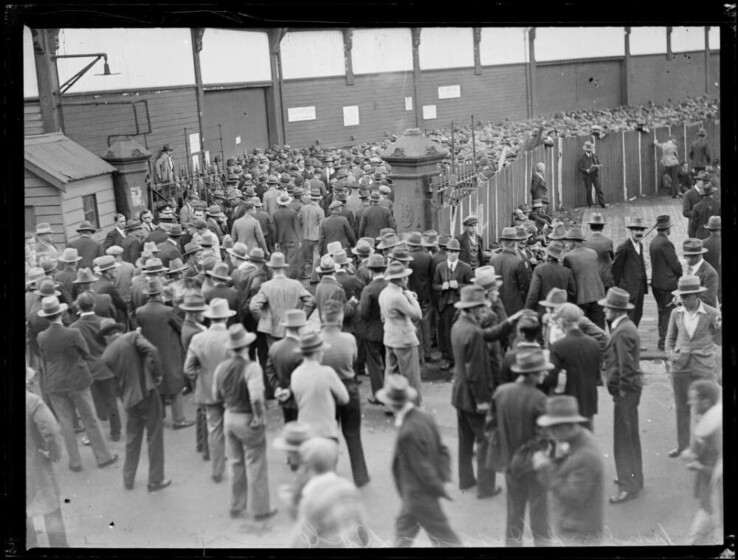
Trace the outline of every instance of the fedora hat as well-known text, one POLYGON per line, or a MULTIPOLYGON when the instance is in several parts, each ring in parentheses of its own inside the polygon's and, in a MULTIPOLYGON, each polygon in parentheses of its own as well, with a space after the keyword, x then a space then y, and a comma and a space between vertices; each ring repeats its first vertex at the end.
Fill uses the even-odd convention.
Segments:
POLYGON ((553 308, 557 307, 562 304, 567 302, 567 294, 566 290, 558 288, 552 288, 547 295, 545 300, 542 300, 538 302, 541 306, 549 308, 553 308))
MULTIPOLYGON (((34 292, 37 295, 45 297, 54 296, 61 297, 61 292, 56 289, 56 284, 52 278, 42 279, 39 286, 34 292)), ((43 275, 42 278, 46 278, 43 275)))
POLYGON ((596 212, 591 214, 590 219, 587 223, 590 224, 599 225, 597 224, 605 225, 606 222, 605 222, 603 217, 601 213, 596 212))
POLYGON ((440 248, 446 249, 448 242, 452 239, 451 235, 447 234, 440 234, 438 238, 437 243, 440 248))
POLYGON ((376 242, 375 238, 371 237, 362 237, 357 241, 362 242, 363 242, 367 244, 374 249, 376 244, 376 242))
POLYGON ((266 259, 265 258, 264 250, 259 247, 255 247, 248 253, 248 261, 258 263, 264 263, 266 259))
POLYGON ((49 223, 38 223, 35 232, 36 235, 48 234, 52 234, 53 232, 49 223))
POLYGON ((515 241, 519 240, 517 233, 516 227, 504 227, 499 237, 500 240, 515 240, 515 241))
POLYGON ((214 204, 208 207, 206 213, 207 216, 211 216, 216 217, 221 215, 221 209, 218 205, 214 204))
POLYGON ((401 244, 401 242, 395 233, 387 233, 381 237, 380 243, 376 247, 378 250, 383 250, 395 247, 401 244))
POLYGON ((276 176, 272 175, 269 175, 266 182, 269 184, 278 184, 279 182, 279 181, 276 176))
POLYGON ((464 219, 462 223, 463 226, 473 226, 478 224, 478 220, 477 216, 471 215, 464 219))
POLYGON ((320 260, 320 264, 315 270, 320 274, 328 274, 332 273, 336 271, 336 266, 333 257, 330 255, 323 255, 320 260))
POLYGON ((702 188, 702 195, 705 196, 712 194, 714 190, 712 182, 708 179, 708 180, 703 181, 702 188))
POLYGON ((61 262, 70 263, 77 262, 83 259, 78 253, 77 249, 68 247, 64 249, 61 256, 57 260, 61 262))
POLYGON ((243 348, 250 345, 256 340, 257 336, 253 333, 247 331, 242 324, 238 323, 232 325, 227 329, 230 337, 229 341, 226 343, 226 347, 233 350, 243 348))
POLYGON ((163 290, 163 283, 159 277, 152 277, 147 279, 146 288, 142 291, 146 295, 153 295, 160 294, 163 290))
POLYGON ((622 288, 614 287, 608 288, 608 290, 605 298, 598 301, 598 305, 605 307, 616 309, 626 310, 633 309, 635 306, 629 302, 630 294, 622 288))
POLYGON ((164 267, 162 262, 159 258, 151 257, 146 263, 143 268, 143 274, 155 274, 168 271, 167 267, 164 267))
POLYGON ((460 301, 455 303, 454 306, 459 309, 465 309, 482 306, 491 306, 490 302, 485 297, 485 291, 483 287, 479 285, 463 286, 460 292, 460 301))
POLYGON ((413 231, 415 232, 410 232, 405 240, 405 242, 407 245, 416 247, 423 246, 423 237, 421 233, 413 231))
POLYGON ((389 256, 390 261, 399 261, 403 262, 408 263, 415 259, 411 256, 410 257, 409 251, 406 247, 402 246, 397 246, 392 249, 389 256))
POLYGON ((225 282, 229 281, 231 278, 228 272, 228 264, 221 262, 216 264, 212 270, 207 271, 207 275, 218 280, 225 282))
POLYGON ((703 240, 694 238, 690 238, 683 241, 682 250, 683 255, 696 255, 703 254, 709 251, 703 247, 703 240))
POLYGON ((584 241, 584 237, 580 228, 574 227, 566 231, 564 239, 567 240, 584 241))
POLYGON ((271 254, 270 259, 266 264, 267 267, 277 269, 287 268, 288 266, 285 259, 285 256, 282 252, 276 251, 271 254))
POLYGON ((41 309, 37 311, 37 315, 41 317, 47 317, 65 312, 68 308, 67 303, 60 303, 58 297, 54 295, 43 297, 41 304, 41 309))
POLYGON ((77 278, 71 283, 76 284, 81 284, 92 283, 100 279, 100 277, 93 274, 90 268, 82 268, 77 271, 77 278))
POLYGON ((312 189, 310 192, 310 198, 313 200, 319 200, 323 198, 320 192, 320 190, 316 189, 312 189))
POLYGON ((348 258, 345 250, 341 249, 333 254, 333 258, 336 265, 341 266, 348 264, 351 262, 348 258))
POLYGON ((446 251, 449 252, 459 252, 461 251, 461 247, 460 243, 457 238, 452 238, 447 242, 446 247, 446 251))
POLYGON ((179 304, 179 308, 185 311, 206 311, 208 307, 203 296, 199 293, 194 291, 190 291, 184 296, 183 303, 179 304))
POLYGON ((657 230, 668 229, 672 227, 671 221, 669 215, 659 215, 657 219, 655 227, 657 230))
POLYGON ((351 252, 355 255, 362 257, 368 257, 373 254, 374 250, 370 244, 363 240, 359 240, 354 248, 351 249, 351 252))
POLYGON ((80 224, 76 229, 77 232, 89 231, 90 232, 96 232, 97 228, 90 223, 89 221, 85 220, 80 223, 80 224))
POLYGON ((120 265, 112 255, 105 255, 97 258, 97 271, 102 272, 109 269, 119 267, 120 265))
POLYGON ((224 319, 232 317, 236 315, 236 310, 230 310, 228 302, 225 298, 213 298, 210 303, 210 306, 203 312, 203 316, 209 319, 224 319))
POLYGON ((474 277, 472 278, 472 282, 486 290, 502 285, 501 276, 497 275, 493 266, 484 266, 477 268, 474 272, 474 277))
POLYGON ((519 205, 518 210, 525 214, 526 213, 530 213, 531 209, 527 204, 523 203, 524 204, 519 205))
POLYGON ((384 387, 378 390, 376 394, 377 399, 386 404, 403 404, 408 401, 413 401, 417 399, 417 390, 410 386, 406 377, 398 374, 391 374, 385 377, 384 387))
POLYGON ((593 150, 594 148, 594 144, 590 141, 585 141, 583 145, 583 149, 586 150, 593 150))
POLYGON ((339 251, 343 250, 343 247, 340 241, 335 241, 327 244, 326 250, 326 254, 331 256, 338 252, 339 251))
POLYGON ((721 230, 721 216, 709 216, 708 223, 703 226, 705 229, 712 230, 721 230))
POLYGON ((316 351, 322 348, 329 348, 330 346, 324 343, 320 332, 316 331, 310 331, 301 335, 299 340, 300 346, 294 352, 304 353, 302 354, 316 351))
POLYGON ((186 244, 184 248, 184 251, 183 256, 186 257, 191 254, 195 253, 201 250, 202 248, 197 242, 193 241, 190 241, 192 242, 186 244))
POLYGON ((554 258, 559 259, 563 256, 564 248, 563 244, 559 241, 551 241, 545 249, 546 255, 554 258))
POLYGON ((103 343, 105 342, 104 337, 116 331, 124 332, 126 327, 121 323, 116 322, 113 318, 103 318, 100 324, 100 329, 96 336, 98 340, 103 343))
POLYGON ((129 219, 126 223, 125 230, 127 233, 136 230, 142 229, 143 227, 140 221, 136 219, 129 219))
POLYGON ((306 326, 308 323, 305 311, 303 310, 286 310, 284 320, 280 324, 286 328, 298 328, 306 326))
POLYGON ((53 259, 46 255, 43 255, 38 258, 38 266, 43 270, 44 274, 48 274, 57 270, 57 260, 53 259))
POLYGON ((248 247, 245 243, 237 242, 231 249, 227 249, 227 252, 238 259, 243 260, 249 260, 248 251, 248 247))
POLYGON ((630 219, 630 223, 626 226, 626 228, 631 229, 647 229, 647 227, 644 223, 642 217, 636 216, 638 217, 633 217, 630 219))
POLYGON ((183 231, 181 225, 177 224, 175 224, 169 228, 168 232, 167 232, 170 237, 179 237, 183 235, 183 231))
POLYGON ((579 414, 579 408, 577 400, 574 396, 564 395, 559 396, 553 396, 546 399, 546 408, 545 413, 537 418, 537 424, 542 427, 547 427, 560 424, 586 422, 588 420, 579 414))
POLYGON ((384 257, 381 254, 375 253, 370 255, 366 264, 366 267, 371 270, 385 270, 387 267, 384 257))
POLYGON ((310 426, 304 423, 297 421, 290 421, 285 424, 280 435, 276 437, 273 443, 273 448, 284 451, 299 451, 302 443, 307 441, 311 436, 310 426))
POLYGON ((216 238, 214 234, 208 230, 201 235, 199 240, 199 244, 204 248, 209 248, 215 246, 216 238))
POLYGON ((277 204, 280 205, 286 206, 290 204, 293 200, 293 199, 289 194, 285 193, 282 193, 277 199, 277 204))
POLYGON ((409 276, 414 272, 410 269, 405 267, 402 263, 397 261, 394 261, 389 263, 384 274, 384 277, 387 281, 395 279, 404 278, 409 276))
POLYGON ((378 191, 373 191, 375 192, 372 192, 369 198, 370 198, 370 201, 377 202, 379 202, 381 198, 381 197, 378 191))
POLYGON ((551 232, 547 235, 548 239, 553 240, 561 240, 565 239, 566 235, 566 231, 565 227, 563 223, 559 222, 554 227, 551 232))
POLYGON ((183 263, 182 259, 176 258, 171 260, 169 264, 169 268, 166 274, 174 274, 183 271, 189 267, 183 263))
POLYGON ((40 267, 34 267, 28 270, 26 274, 26 287, 35 286, 38 281, 46 278, 46 274, 43 268, 39 266, 40 267))
POLYGON ((679 278, 677 290, 671 292, 675 295, 698 294, 707 291, 707 288, 702 286, 699 277, 692 275, 687 275, 679 278))
POLYGON ((256 208, 260 208, 263 207, 263 202, 257 197, 255 196, 250 199, 250 203, 256 208))
POLYGON ((531 237, 531 235, 524 226, 515 226, 516 233, 518 237, 518 240, 526 240, 531 237))
POLYGON ((422 233, 422 239, 423 237, 422 245, 426 247, 433 247, 438 246, 438 241, 439 235, 436 230, 428 230, 422 233))
POLYGON ((556 366, 549 362, 546 354, 541 348, 533 348, 523 351, 519 350, 515 355, 515 363, 509 367, 513 372, 523 374, 551 370, 556 366))
POLYGON ((159 248, 155 242, 145 242, 142 251, 142 253, 156 253, 160 252, 159 248))

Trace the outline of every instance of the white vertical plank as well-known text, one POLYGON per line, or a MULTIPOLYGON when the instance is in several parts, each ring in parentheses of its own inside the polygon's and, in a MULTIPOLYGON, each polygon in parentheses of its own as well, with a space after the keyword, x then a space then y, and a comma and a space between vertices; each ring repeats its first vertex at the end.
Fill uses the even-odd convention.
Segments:
POLYGON ((622 157, 623 185, 623 201, 626 202, 628 201, 627 185, 626 172, 626 164, 625 141, 625 131, 621 132, 622 157))
POLYGON ((563 160, 562 156, 563 146, 563 138, 559 137, 558 140, 558 184, 557 184, 559 199, 559 208, 561 208, 563 204, 562 188, 563 178, 563 160))
POLYGON ((642 160, 641 145, 642 139, 642 135, 639 131, 637 136, 638 140, 638 160, 639 182, 639 195, 643 197, 643 177, 642 160))

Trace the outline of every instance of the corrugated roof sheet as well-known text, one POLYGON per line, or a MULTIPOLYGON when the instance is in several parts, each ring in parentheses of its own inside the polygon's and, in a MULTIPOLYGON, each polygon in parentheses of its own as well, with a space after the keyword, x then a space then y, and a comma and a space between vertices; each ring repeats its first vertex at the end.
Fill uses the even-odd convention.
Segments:
POLYGON ((52 133, 25 137, 25 163, 29 169, 63 190, 69 182, 107 174, 116 171, 116 168, 61 133, 52 133))

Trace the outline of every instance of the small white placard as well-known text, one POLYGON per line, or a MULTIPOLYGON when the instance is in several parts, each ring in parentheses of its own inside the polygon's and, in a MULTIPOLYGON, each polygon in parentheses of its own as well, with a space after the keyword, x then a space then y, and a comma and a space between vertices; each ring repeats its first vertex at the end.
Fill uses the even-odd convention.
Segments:
POLYGON ((199 173, 200 171, 200 160, 198 155, 192 155, 192 167, 193 173, 199 173))
POLYGON ((201 151, 200 138, 199 133, 193 133, 189 135, 190 154, 196 154, 201 151))
POLYGON ((239 136, 238 135, 235 139, 236 146, 237 144, 238 146, 241 142, 241 137, 239 136))
POLYGON ((210 156, 210 152, 209 151, 205 151, 204 153, 205 167, 208 168, 211 166, 210 156))
POLYGON ((141 186, 132 186, 130 189, 131 202, 133 207, 139 207, 145 205, 143 198, 143 192, 141 186))
POLYGON ((312 120, 316 120, 316 110, 315 106, 308 106, 306 107, 300 107, 288 108, 288 121, 291 122, 312 120))
POLYGON ((422 107, 423 119, 427 120, 432 119, 437 119, 436 112, 436 105, 426 105, 422 107))
POLYGON ((359 125, 359 106, 343 106, 343 112, 344 126, 354 126, 359 125))
POLYGON ((453 85, 449 86, 444 86, 438 87, 438 98, 441 99, 460 98, 461 94, 460 85, 453 85))
POLYGON ((405 102, 405 110, 408 111, 412 111, 413 109, 413 98, 411 95, 410 97, 406 97, 404 98, 405 102))

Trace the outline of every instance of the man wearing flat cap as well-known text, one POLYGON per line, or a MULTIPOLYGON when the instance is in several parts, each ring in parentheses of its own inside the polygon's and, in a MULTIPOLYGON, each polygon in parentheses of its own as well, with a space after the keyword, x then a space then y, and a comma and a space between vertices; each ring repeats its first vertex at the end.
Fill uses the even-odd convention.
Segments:
POLYGON ((476 216, 469 216, 462 221, 464 231, 455 238, 460 242, 461 249, 459 260, 470 265, 472 271, 484 264, 483 251, 483 242, 481 237, 477 232, 478 220, 476 216))
POLYGON ((649 248, 651 267, 651 281, 652 291, 657 304, 658 314, 658 349, 663 350, 669 318, 674 307, 672 304, 673 298, 672 292, 677 288, 678 279, 682 276, 682 266, 677 256, 673 243, 669 240, 672 224, 668 215, 658 216, 656 225, 657 235, 650 243, 649 248))
POLYGON ((627 227, 630 231, 629 239, 625 240, 616 250, 612 269, 614 285, 624 290, 630 294, 630 302, 634 306, 627 312, 637 329, 642 316, 644 296, 648 292, 647 277, 644 256, 644 248, 641 241, 643 237, 646 226, 641 217, 632 217, 627 227))

